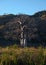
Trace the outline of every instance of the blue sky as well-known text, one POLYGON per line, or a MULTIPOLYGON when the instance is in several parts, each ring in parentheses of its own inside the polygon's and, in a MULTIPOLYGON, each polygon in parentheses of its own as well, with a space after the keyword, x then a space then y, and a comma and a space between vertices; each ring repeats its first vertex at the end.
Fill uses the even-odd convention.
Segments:
POLYGON ((23 14, 27 14, 31 15, 39 11, 46 10, 46 0, 0 0, 0 15, 7 14, 21 14, 19 13, 23 14))

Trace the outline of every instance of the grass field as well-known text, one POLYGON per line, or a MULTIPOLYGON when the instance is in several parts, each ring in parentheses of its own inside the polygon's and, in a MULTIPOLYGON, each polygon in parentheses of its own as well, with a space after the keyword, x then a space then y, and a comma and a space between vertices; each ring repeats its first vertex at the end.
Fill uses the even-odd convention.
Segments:
POLYGON ((0 46, 0 65, 46 65, 46 48, 39 47, 37 48, 32 47, 30 48, 27 47, 23 48, 18 47, 14 45, 12 46, 7 47, 5 48, 1 48, 0 46))

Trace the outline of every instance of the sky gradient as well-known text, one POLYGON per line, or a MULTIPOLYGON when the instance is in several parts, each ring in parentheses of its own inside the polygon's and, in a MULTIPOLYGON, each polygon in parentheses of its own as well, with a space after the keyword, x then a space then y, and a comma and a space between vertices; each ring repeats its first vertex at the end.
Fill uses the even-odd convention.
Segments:
POLYGON ((39 11, 46 10, 46 0, 0 0, 0 15, 7 14, 27 14, 31 15, 39 11))

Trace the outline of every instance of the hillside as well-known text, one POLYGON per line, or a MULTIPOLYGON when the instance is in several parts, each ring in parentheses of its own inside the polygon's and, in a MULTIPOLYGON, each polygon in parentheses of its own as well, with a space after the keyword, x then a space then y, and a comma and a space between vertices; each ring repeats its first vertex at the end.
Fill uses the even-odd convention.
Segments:
POLYGON ((29 15, 23 14, 15 15, 11 14, 5 15, 0 16, 0 46, 5 46, 12 45, 16 43, 16 44, 20 44, 20 40, 19 42, 20 38, 20 34, 21 32, 20 28, 20 24, 17 22, 20 21, 22 22, 22 26, 25 26, 24 31, 25 34, 26 32, 27 36, 27 46, 40 46, 38 45, 46 46, 46 11, 40 11, 42 12, 38 12, 33 15, 29 15))

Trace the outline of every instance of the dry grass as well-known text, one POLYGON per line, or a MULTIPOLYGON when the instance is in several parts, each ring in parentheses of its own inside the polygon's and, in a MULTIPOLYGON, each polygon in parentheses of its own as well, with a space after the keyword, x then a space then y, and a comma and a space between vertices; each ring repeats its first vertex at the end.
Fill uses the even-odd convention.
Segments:
POLYGON ((37 49, 33 47, 29 48, 22 48, 14 46, 10 46, 12 47, 1 48, 0 46, 0 65, 46 65, 46 48, 38 47, 37 49))

